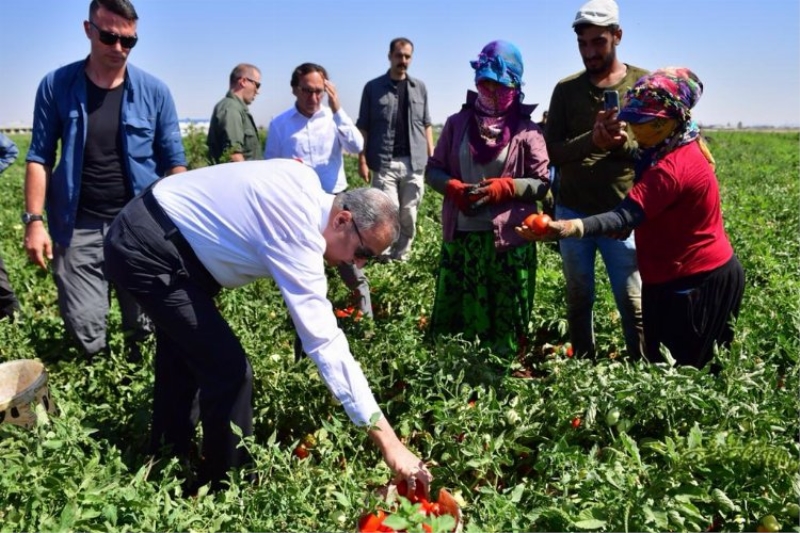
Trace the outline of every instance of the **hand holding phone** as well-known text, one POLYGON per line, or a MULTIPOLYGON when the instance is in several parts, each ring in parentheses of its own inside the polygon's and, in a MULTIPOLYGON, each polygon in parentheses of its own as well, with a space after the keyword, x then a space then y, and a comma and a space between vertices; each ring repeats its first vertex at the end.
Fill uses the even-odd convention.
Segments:
POLYGON ((619 95, 618 91, 606 89, 603 93, 604 111, 611 111, 615 109, 619 109, 620 104, 619 95))

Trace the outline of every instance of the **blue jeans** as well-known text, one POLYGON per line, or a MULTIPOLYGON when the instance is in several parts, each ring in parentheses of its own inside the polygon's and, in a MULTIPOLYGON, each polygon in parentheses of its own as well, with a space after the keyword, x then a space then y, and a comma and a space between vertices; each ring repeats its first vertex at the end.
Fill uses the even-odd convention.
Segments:
MULTIPOLYGON (((603 236, 578 239, 572 238, 559 241, 563 270, 566 282, 567 316, 571 342, 576 355, 595 357, 595 337, 593 327, 593 306, 595 299, 595 255, 599 250, 607 271, 611 287, 621 318, 624 336, 629 356, 635 359, 641 358, 644 343, 643 338, 641 300, 641 279, 639 275, 633 233, 626 240, 619 240, 603 236)), ((556 204, 556 219, 584 218, 583 214, 556 204)))

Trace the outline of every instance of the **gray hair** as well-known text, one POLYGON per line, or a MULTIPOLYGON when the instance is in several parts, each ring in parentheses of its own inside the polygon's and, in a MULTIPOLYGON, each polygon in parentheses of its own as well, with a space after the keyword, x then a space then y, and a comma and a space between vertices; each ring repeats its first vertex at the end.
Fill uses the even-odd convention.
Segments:
POLYGON ((239 79, 243 78, 247 78, 251 76, 253 72, 258 72, 260 75, 261 73, 260 69, 254 65, 246 63, 240 63, 234 67, 234 68, 231 72, 229 79, 229 85, 231 89, 235 86, 239 79))
POLYGON ((381 232, 386 231, 391 238, 392 243, 396 241, 400 233, 399 210, 398 206, 387 194, 380 190, 372 187, 363 187, 346 191, 337 195, 334 202, 334 206, 342 209, 346 208, 352 215, 358 226, 364 231, 376 231, 381 232))

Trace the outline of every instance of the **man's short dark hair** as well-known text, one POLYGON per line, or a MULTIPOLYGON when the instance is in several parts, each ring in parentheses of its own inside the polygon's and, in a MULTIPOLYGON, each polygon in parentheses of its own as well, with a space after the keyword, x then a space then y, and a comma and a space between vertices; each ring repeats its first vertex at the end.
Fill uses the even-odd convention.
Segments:
POLYGON ((394 38, 390 43, 389 53, 392 54, 395 48, 398 44, 402 46, 406 45, 410 45, 413 51, 414 46, 412 41, 410 39, 403 37, 394 38))
POLYGON ((312 63, 303 63, 294 69, 291 77, 290 84, 293 89, 299 86, 299 78, 311 73, 316 72, 320 73, 325 81, 328 79, 327 71, 320 65, 312 63))
POLYGON ((129 0, 92 0, 89 9, 89 19, 93 21, 93 17, 101 6, 105 9, 129 21, 138 21, 138 15, 134 7, 129 0))

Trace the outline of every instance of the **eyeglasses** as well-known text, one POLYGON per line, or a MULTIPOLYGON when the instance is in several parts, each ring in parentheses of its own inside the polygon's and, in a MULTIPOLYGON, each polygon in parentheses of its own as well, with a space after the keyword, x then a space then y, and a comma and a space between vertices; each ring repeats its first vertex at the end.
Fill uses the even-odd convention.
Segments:
POLYGON ((138 41, 138 35, 130 36, 123 36, 100 29, 93 21, 89 20, 90 25, 97 30, 100 42, 111 47, 119 41, 123 48, 130 49, 136 45, 138 41))
POLYGON ((299 88, 302 93, 308 96, 315 95, 319 95, 323 93, 325 89, 317 88, 313 88, 300 86, 299 88))
POLYGON ((257 90, 259 90, 261 86, 261 83, 252 79, 247 77, 244 77, 242 78, 254 84, 257 90))
MULTIPOLYGON (((351 220, 354 229, 359 240, 360 246, 355 250, 354 254, 354 258, 360 260, 364 260, 368 261, 375 258, 376 254, 369 250, 365 245, 362 236, 356 223, 355 218, 351 216, 351 220)), ((343 205, 342 209, 346 211, 350 211, 349 210, 346 205, 343 205)))

